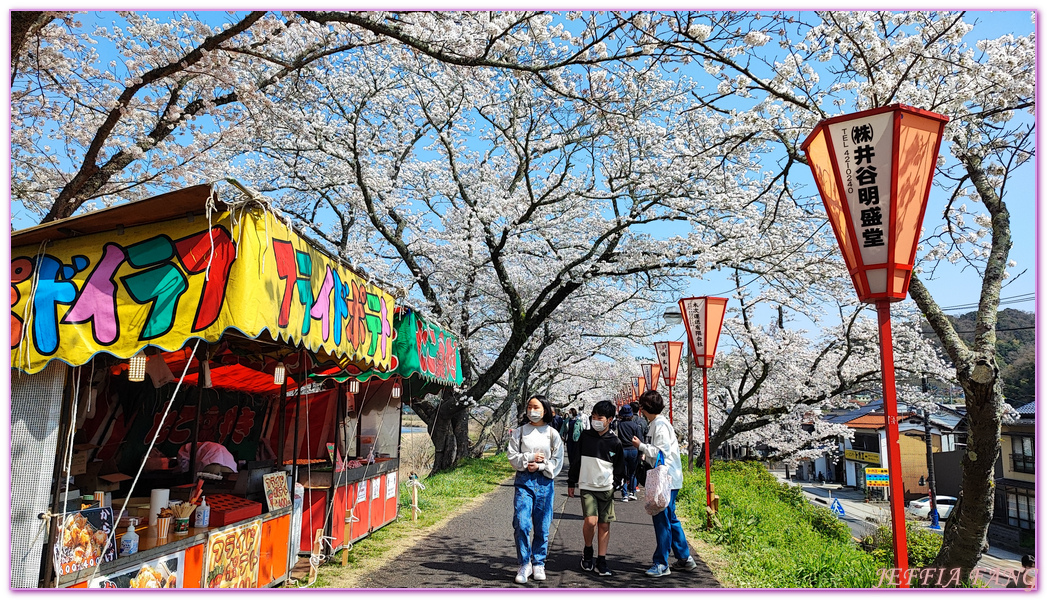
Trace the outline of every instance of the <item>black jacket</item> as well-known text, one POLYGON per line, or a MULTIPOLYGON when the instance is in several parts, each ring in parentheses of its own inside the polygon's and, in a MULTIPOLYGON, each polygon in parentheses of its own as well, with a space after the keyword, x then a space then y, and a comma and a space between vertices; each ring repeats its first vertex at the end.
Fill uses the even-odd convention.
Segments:
POLYGON ((570 482, 577 482, 579 489, 597 491, 612 491, 618 483, 625 478, 626 472, 623 452, 621 442, 615 434, 608 431, 601 435, 591 429, 582 432, 579 442, 580 460, 571 462, 568 478, 570 482))
POLYGON ((632 447, 632 439, 634 436, 644 442, 644 433, 640 425, 636 422, 635 417, 629 420, 620 420, 618 427, 618 436, 623 447, 632 447))

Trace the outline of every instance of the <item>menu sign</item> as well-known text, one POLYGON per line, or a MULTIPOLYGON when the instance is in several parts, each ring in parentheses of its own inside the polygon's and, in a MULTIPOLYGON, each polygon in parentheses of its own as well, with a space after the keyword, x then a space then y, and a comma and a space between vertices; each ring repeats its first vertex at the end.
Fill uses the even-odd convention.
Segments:
POLYGON ((57 573, 64 575, 77 572, 116 559, 116 539, 110 540, 106 549, 107 539, 113 530, 113 512, 111 507, 101 508, 85 509, 60 515, 58 538, 53 550, 53 560, 57 573))
POLYGON ((277 472, 264 475, 263 482, 268 510, 271 511, 291 506, 292 502, 287 485, 287 475, 283 472, 277 472))
POLYGON ((249 523, 229 529, 213 532, 209 535, 205 555, 205 571, 204 588, 241 588, 250 589, 257 588, 260 553, 260 536, 262 521, 258 519, 249 523))

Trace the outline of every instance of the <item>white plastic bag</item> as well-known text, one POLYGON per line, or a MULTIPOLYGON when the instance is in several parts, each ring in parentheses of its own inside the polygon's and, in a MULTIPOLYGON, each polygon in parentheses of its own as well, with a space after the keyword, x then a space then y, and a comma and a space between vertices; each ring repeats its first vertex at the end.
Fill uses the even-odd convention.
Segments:
POLYGON ((659 451, 657 466, 648 470, 644 486, 645 492, 645 511, 652 516, 664 510, 669 504, 671 496, 669 468, 665 465, 663 452, 659 451))

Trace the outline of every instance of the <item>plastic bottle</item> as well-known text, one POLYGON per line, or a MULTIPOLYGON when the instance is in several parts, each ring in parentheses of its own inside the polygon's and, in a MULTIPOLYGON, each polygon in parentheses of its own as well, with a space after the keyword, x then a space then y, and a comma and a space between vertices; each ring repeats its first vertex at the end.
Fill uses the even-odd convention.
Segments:
POLYGON ((121 539, 119 555, 124 556, 130 555, 135 553, 138 551, 139 543, 139 536, 135 532, 136 521, 132 519, 126 532, 121 539))
POLYGON ((201 497, 201 503, 197 508, 195 512, 195 518, 194 527, 207 527, 209 523, 209 518, 210 508, 206 502, 206 497, 201 497))

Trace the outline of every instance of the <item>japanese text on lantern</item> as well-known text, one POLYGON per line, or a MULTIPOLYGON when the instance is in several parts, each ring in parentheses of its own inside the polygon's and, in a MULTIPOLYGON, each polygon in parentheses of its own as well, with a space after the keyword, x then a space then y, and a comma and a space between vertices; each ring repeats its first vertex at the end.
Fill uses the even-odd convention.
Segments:
POLYGON ((858 183, 858 200, 861 205, 860 212, 860 220, 862 247, 866 248, 884 245, 884 234, 877 179, 877 167, 871 163, 875 153, 872 143, 873 137, 872 125, 867 123, 851 127, 850 137, 855 146, 854 156, 855 164, 855 178, 858 183))

